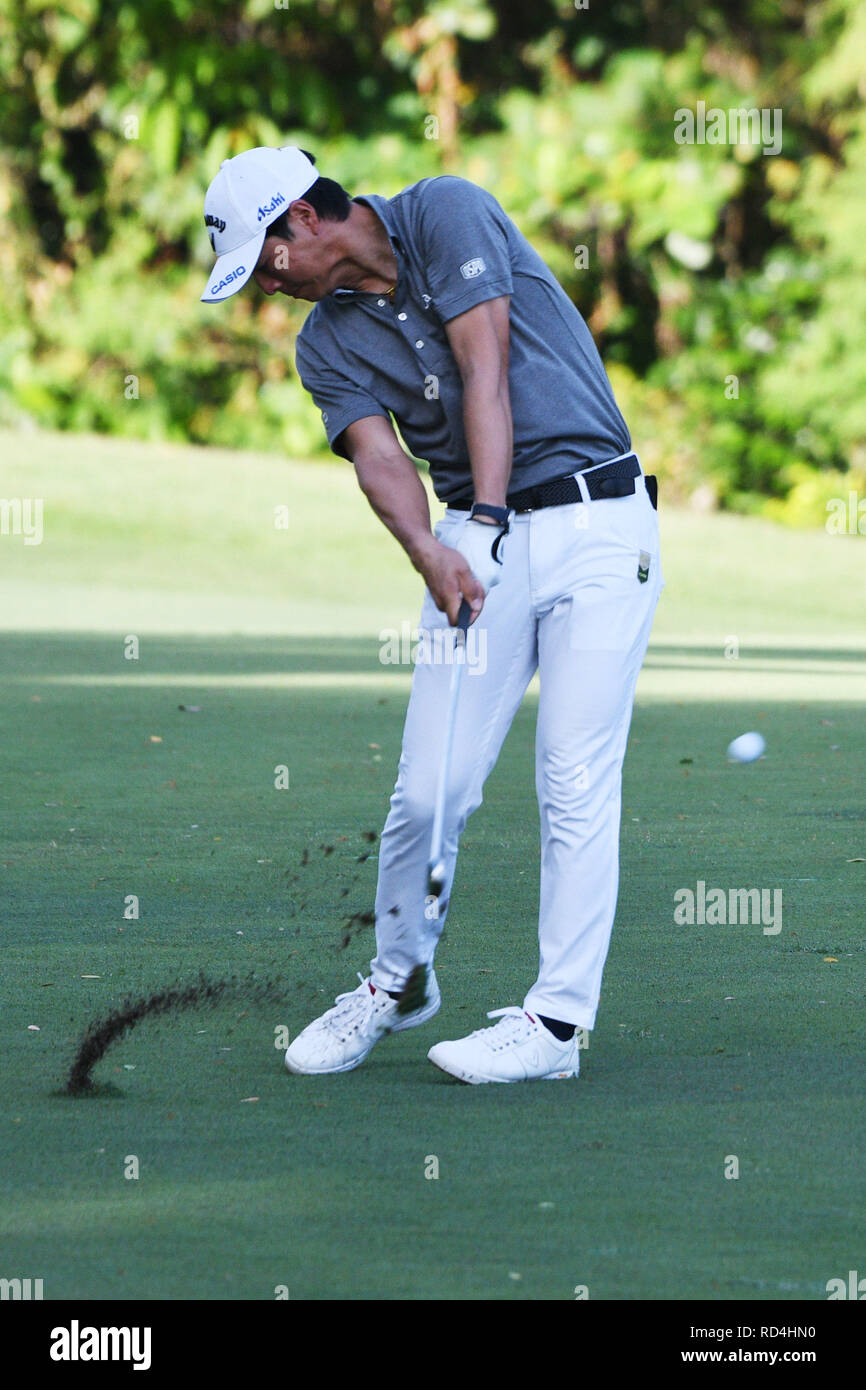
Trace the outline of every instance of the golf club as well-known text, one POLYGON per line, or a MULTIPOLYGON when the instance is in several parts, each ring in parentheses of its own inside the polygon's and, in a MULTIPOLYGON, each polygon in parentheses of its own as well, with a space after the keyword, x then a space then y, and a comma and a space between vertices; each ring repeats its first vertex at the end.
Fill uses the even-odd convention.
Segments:
POLYGON ((465 650, 472 609, 468 601, 462 599, 455 626, 458 633, 462 633, 463 656, 459 656, 460 639, 455 635, 454 661, 452 666, 444 747, 439 770, 428 870, 428 896, 439 897, 445 885, 446 869, 442 856, 442 834, 455 722, 463 671, 465 666, 465 650))

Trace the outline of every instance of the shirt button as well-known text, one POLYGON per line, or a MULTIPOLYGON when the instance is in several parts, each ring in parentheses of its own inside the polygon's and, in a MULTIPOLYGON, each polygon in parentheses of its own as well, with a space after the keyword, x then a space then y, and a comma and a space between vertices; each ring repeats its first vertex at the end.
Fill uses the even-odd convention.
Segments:
POLYGON ((407 319, 407 314, 404 312, 400 312, 397 316, 399 320, 404 321, 407 319))
POLYGON ((380 307, 384 306, 386 302, 384 298, 379 298, 377 302, 380 307))
POLYGON ((425 346, 423 340, 418 339, 420 340, 416 340, 415 345, 416 349, 421 349, 425 346))

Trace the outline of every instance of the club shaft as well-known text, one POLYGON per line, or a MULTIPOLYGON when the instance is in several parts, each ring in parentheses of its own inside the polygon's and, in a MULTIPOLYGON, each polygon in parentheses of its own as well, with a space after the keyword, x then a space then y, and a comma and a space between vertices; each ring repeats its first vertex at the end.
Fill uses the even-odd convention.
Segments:
POLYGON ((430 855, 430 865, 438 863, 441 857, 443 826, 455 722, 464 662, 462 658, 458 659, 457 649, 455 646, 455 663, 452 669, 449 694, 449 702, 444 745, 438 777, 430 855))
POLYGON ((430 867, 437 865, 441 859, 445 806, 447 795, 455 724, 464 667, 466 663, 466 648, 469 608, 464 600, 459 614, 453 652, 454 663, 452 667, 449 690, 449 698, 444 743, 438 776, 430 854, 430 867))

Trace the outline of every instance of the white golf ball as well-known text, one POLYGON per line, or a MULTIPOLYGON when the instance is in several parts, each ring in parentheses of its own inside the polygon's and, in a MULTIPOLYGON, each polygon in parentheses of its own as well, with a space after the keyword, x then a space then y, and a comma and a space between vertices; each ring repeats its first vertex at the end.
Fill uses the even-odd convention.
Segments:
POLYGON ((759 732, 751 731, 741 735, 733 740, 728 746, 727 755, 729 759, 743 763, 751 762, 761 757, 765 750, 766 746, 765 740, 759 732))

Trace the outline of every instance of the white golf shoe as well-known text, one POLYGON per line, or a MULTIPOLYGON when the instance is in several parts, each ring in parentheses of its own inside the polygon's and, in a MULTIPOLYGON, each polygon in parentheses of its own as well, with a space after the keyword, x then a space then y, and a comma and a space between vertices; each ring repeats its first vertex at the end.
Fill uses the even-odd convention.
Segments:
POLYGON ((563 1079, 578 1075, 579 1055, 577 1035, 564 1042, 559 1040, 536 1018, 517 1006, 488 1012, 488 1018, 500 1018, 495 1025, 475 1031, 463 1039, 438 1043, 428 1052, 428 1059, 437 1067, 461 1081, 473 1084, 496 1082, 508 1083, 531 1079, 563 1079))
POLYGON ((434 1016, 440 1008, 441 1000, 435 973, 431 968, 427 975, 426 999, 421 1008, 404 1015, 398 1014, 398 1002, 383 990, 373 988, 369 977, 358 976, 362 983, 354 990, 337 996, 334 1006, 306 1027, 291 1043, 285 1055, 285 1065, 291 1072, 301 1074, 318 1074, 346 1072, 360 1065, 377 1042, 386 1035, 419 1025, 434 1016))

